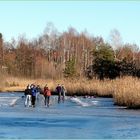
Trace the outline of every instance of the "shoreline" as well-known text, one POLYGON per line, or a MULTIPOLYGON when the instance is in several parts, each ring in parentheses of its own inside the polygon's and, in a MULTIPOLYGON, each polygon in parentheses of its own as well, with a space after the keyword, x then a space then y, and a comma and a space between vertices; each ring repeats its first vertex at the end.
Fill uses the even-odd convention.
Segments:
MULTIPOLYGON (((87 93, 83 92, 84 93, 78 92, 72 93, 68 92, 67 95, 68 96, 91 96, 100 97, 109 98, 113 98, 113 96, 111 94, 107 95, 101 95, 96 92, 91 93, 87 93)), ((19 93, 24 92, 23 87, 22 89, 16 88, 18 89, 13 90, 13 88, 9 89, 11 88, 4 90, 0 91, 0 93, 3 93, 14 92, 18 93, 19 91, 19 93)), ((51 90, 52 95, 57 95, 54 90, 51 90)))
POLYGON ((68 97, 69 96, 75 96, 73 95, 80 96, 86 96, 86 95, 90 96, 94 96, 108 98, 113 98, 114 102, 114 104, 116 104, 120 106, 124 105, 128 107, 129 108, 139 108, 140 110, 140 81, 138 78, 130 77, 124 77, 112 80, 106 79, 102 81, 97 79, 87 80, 89 79, 61 79, 57 80, 49 79, 27 79, 11 77, 6 77, 5 80, 6 85, 0 88, 0 91, 3 92, 24 92, 25 89, 28 84, 33 83, 36 85, 41 85, 39 86, 43 89, 45 84, 47 84, 50 89, 55 96, 54 90, 55 92, 55 87, 59 84, 64 84, 66 88, 68 97))
MULTIPOLYGON (((72 93, 68 93, 67 96, 75 96, 79 97, 83 96, 81 97, 88 96, 94 96, 94 98, 100 97, 103 98, 110 98, 114 99, 112 95, 98 95, 98 93, 94 93, 89 95, 90 94, 84 94, 76 93, 70 94, 72 93)), ((116 106, 122 106, 127 107, 124 109, 127 109, 132 110, 130 109, 134 110, 132 109, 139 110, 140 108, 139 104, 138 106, 133 105, 129 106, 124 105, 126 104, 121 105, 123 104, 120 104, 114 102, 114 106, 118 105, 116 106)), ((9 90, 5 91, 0 91, 0 93, 8 93, 12 92, 17 93, 22 93, 23 92, 24 94, 24 90, 19 90, 11 91, 13 90, 7 91, 9 90)), ((58 95, 54 92, 56 91, 50 91, 52 92, 52 96, 54 95, 58 95)))

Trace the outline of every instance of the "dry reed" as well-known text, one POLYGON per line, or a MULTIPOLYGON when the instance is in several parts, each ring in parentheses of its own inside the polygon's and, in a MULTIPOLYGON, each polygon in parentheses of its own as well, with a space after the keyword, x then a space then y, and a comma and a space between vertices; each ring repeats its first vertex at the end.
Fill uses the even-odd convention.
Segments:
POLYGON ((115 81, 114 90, 115 88, 113 96, 114 100, 115 103, 119 105, 124 105, 131 108, 140 108, 140 80, 136 78, 128 77, 124 77, 126 78, 118 79, 115 81))
POLYGON ((2 88, 3 91, 23 91, 26 87, 29 84, 33 83, 37 85, 38 84, 43 88, 47 83, 49 87, 52 91, 54 91, 57 84, 64 84, 66 88, 69 95, 75 95, 73 94, 80 95, 93 95, 97 94, 99 96, 113 96, 115 104, 128 106, 133 108, 140 107, 140 80, 136 78, 128 77, 121 78, 113 80, 107 80, 101 81, 96 79, 92 80, 81 79, 77 80, 76 79, 72 80, 53 80, 47 79, 49 80, 35 79, 37 80, 19 78, 9 77, 10 78, 5 78, 5 87, 2 88))

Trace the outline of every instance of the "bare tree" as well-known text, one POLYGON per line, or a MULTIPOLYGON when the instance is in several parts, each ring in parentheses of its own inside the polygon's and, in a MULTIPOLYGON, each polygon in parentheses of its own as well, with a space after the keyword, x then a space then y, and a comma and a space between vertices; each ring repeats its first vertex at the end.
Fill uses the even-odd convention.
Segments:
POLYGON ((4 60, 3 56, 4 58, 3 53, 3 40, 1 32, 0 35, 0 69, 2 69, 3 63, 3 58, 4 60))
POLYGON ((112 31, 111 29, 110 36, 110 41, 113 48, 114 49, 116 50, 117 49, 121 47, 122 47, 123 43, 122 38, 120 33, 117 29, 113 29, 112 31))

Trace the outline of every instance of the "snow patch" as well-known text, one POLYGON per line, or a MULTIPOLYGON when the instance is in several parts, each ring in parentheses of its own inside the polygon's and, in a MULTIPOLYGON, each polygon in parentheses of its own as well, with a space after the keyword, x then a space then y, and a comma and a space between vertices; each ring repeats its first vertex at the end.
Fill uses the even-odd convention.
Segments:
POLYGON ((73 97, 72 99, 71 97, 71 101, 77 103, 79 105, 83 106, 84 107, 91 106, 91 105, 87 103, 82 101, 78 98, 73 97))
POLYGON ((0 106, 14 106, 15 105, 17 101, 20 97, 0 97, 0 106))

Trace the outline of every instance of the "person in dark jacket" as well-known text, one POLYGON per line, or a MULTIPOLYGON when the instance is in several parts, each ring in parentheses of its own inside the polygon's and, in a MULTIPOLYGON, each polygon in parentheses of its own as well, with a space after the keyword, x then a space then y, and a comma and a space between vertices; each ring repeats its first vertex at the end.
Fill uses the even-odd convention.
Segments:
POLYGON ((65 100, 66 93, 66 89, 64 85, 62 83, 61 89, 62 99, 63 103, 65 100))
POLYGON ((38 102, 39 100, 39 96, 41 93, 41 89, 39 85, 37 85, 36 88, 36 98, 38 102))
POLYGON ((56 88, 56 93, 58 96, 58 103, 62 102, 61 101, 61 87, 59 83, 58 86, 56 88))
POLYGON ((26 88, 24 93, 25 97, 25 102, 24 105, 25 103, 25 108, 26 106, 31 107, 32 94, 31 89, 29 84, 27 87, 28 88, 26 88))

